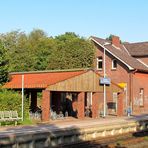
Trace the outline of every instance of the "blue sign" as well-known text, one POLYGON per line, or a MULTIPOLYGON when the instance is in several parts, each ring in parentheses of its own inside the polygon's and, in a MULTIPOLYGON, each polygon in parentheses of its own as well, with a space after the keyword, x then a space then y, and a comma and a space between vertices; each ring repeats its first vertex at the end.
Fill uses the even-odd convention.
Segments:
POLYGON ((106 77, 106 78, 101 77, 100 80, 100 84, 110 85, 111 83, 111 79, 106 77))

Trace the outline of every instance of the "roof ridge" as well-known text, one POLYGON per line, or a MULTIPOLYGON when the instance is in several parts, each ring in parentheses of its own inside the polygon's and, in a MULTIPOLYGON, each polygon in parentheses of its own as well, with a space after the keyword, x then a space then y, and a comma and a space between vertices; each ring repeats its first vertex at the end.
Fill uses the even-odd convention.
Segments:
POLYGON ((90 38, 94 38, 103 40, 107 42, 111 42, 111 41, 106 39, 94 36, 90 36, 90 38))
POLYGON ((148 41, 140 41, 142 42, 138 42, 126 43, 122 43, 125 44, 129 44, 127 45, 133 44, 137 44, 148 43, 148 41))
POLYGON ((69 69, 55 70, 47 70, 43 71, 45 70, 41 71, 31 71, 17 72, 11 72, 9 73, 13 75, 16 74, 28 74, 41 73, 48 73, 61 72, 70 72, 79 71, 83 71, 91 69, 92 68, 81 68, 77 69, 69 69))

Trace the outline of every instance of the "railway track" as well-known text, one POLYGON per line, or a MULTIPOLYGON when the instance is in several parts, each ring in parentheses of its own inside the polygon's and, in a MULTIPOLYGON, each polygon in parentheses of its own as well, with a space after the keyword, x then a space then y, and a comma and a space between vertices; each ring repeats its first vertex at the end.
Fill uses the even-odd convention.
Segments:
POLYGON ((67 144, 58 146, 58 148, 129 148, 127 147, 132 148, 148 148, 148 131, 144 131, 140 132, 134 133, 123 134, 125 135, 120 135, 109 137, 101 138, 90 141, 80 141, 76 143, 67 144))

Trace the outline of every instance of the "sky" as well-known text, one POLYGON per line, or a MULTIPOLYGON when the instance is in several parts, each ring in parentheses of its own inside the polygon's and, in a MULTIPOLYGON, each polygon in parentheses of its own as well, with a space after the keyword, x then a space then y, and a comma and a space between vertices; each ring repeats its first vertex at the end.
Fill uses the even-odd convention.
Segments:
POLYGON ((49 36, 56 36, 62 34, 66 32, 74 32, 79 35, 87 38, 93 35, 102 38, 106 38, 111 34, 119 36, 122 41, 137 42, 148 41, 148 0, 0 0, 0 33, 5 33, 19 29, 24 32, 28 33, 34 29, 41 29, 45 31, 49 36))

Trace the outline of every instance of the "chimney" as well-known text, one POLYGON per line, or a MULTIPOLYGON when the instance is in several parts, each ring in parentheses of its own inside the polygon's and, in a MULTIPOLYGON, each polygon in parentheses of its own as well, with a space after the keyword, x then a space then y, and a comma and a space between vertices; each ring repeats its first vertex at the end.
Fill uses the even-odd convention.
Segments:
POLYGON ((113 34, 112 39, 112 44, 117 47, 120 48, 121 44, 120 43, 120 38, 118 36, 114 36, 113 34))

